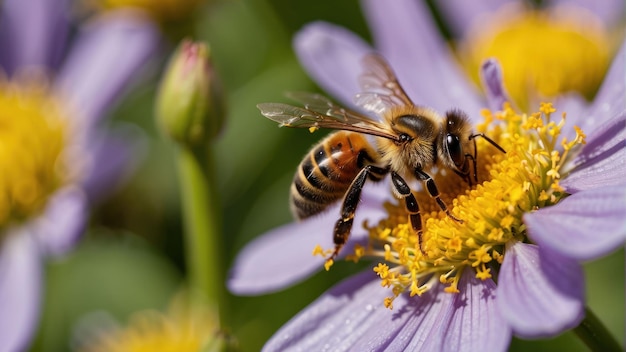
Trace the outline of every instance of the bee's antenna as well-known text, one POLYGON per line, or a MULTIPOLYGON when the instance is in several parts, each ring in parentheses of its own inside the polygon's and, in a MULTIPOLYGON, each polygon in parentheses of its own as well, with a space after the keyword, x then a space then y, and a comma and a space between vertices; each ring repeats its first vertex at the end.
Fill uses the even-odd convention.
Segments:
POLYGON ((503 153, 506 153, 506 151, 494 141, 490 138, 482 133, 478 133, 469 136, 469 140, 472 140, 477 137, 481 137, 483 138, 503 153))

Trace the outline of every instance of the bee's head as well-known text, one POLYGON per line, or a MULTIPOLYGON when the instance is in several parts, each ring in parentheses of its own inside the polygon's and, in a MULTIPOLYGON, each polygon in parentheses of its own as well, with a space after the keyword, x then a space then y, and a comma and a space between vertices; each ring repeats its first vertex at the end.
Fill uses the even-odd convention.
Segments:
POLYGON ((451 110, 446 113, 443 123, 442 130, 440 136, 440 144, 438 149, 439 159, 445 166, 454 170, 463 175, 467 175, 470 171, 470 162, 476 157, 474 141, 471 139, 472 133, 471 125, 466 114, 459 110, 451 110))

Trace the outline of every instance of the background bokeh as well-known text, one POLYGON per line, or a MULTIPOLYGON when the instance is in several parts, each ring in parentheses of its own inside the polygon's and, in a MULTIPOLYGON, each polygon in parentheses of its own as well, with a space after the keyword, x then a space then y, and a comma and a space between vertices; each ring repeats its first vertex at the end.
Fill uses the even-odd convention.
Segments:
MULTIPOLYGON (((287 199, 291 180, 296 166, 311 145, 321 138, 323 131, 311 134, 304 130, 278 129, 276 124, 262 117, 255 106, 258 102, 285 101, 284 91, 318 90, 298 64, 291 47, 291 38, 297 30, 310 21, 324 20, 343 25, 367 39, 369 34, 357 0, 326 0, 311 2, 296 2, 285 0, 216 0, 202 6, 179 30, 171 31, 169 42, 164 44, 163 57, 155 60, 155 76, 139 85, 114 111, 114 121, 134 124, 144 131, 148 141, 144 159, 135 174, 103 204, 96 209, 87 234, 75 250, 64 257, 48 263, 43 318, 32 351, 68 351, 80 341, 82 328, 92 317, 104 315, 123 324, 133 312, 147 308, 164 309, 185 278, 185 271, 178 177, 175 164, 176 147, 160 135, 155 125, 153 107, 159 71, 183 32, 193 39, 209 42, 214 64, 223 82, 229 111, 225 127, 213 148, 216 162, 215 177, 222 207, 225 269, 229 267, 238 250, 254 237, 278 225, 291 221, 287 199)), ((332 285, 356 270, 353 265, 338 262, 330 272, 320 272, 308 281, 278 293, 256 297, 229 297, 229 324, 243 351, 257 351, 276 329, 332 285)), ((624 250, 585 266, 589 305, 622 343, 624 339, 624 250)), ((586 350, 572 333, 566 333, 556 339, 541 341, 513 341, 511 351, 586 350)), ((276 255, 280 255, 282 248, 276 247, 276 255)))

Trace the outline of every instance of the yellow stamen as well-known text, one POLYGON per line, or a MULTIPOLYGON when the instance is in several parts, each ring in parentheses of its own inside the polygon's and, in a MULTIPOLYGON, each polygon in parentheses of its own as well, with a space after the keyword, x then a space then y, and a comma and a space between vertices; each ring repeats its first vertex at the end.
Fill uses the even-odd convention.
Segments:
POLYGON ((334 264, 334 260, 332 259, 327 259, 324 264, 324 267, 326 271, 329 271, 333 264, 334 264))
POLYGON ((354 253, 347 256, 346 255, 346 259, 355 262, 353 263, 357 263, 360 259, 365 253, 365 248, 362 246, 358 244, 357 243, 354 247, 354 253))
POLYGON ((389 267, 388 265, 383 263, 379 263, 377 267, 374 268, 374 272, 376 272, 378 276, 382 279, 384 279, 388 277, 389 275, 389 267))
POLYGON ((482 280, 484 280, 488 279, 492 277, 490 271, 491 273, 491 269, 486 267, 483 263, 481 266, 481 267, 476 269, 477 272, 476 277, 482 280))
POLYGON ((546 114, 550 114, 556 111, 556 109, 551 105, 553 104, 549 103, 542 102, 541 104, 540 102, 540 107, 539 109, 541 113, 546 114))
POLYGON ((319 244, 315 246, 312 253, 314 257, 315 256, 325 256, 327 255, 325 250, 319 245, 319 244))
POLYGON ((392 310, 393 308, 393 301, 395 297, 386 297, 384 300, 384 306, 389 309, 392 310))

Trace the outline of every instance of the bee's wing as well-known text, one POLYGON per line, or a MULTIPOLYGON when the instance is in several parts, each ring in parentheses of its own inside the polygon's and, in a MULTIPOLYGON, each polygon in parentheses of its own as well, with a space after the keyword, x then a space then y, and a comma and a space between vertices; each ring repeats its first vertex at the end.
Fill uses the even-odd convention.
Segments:
POLYGON ((394 106, 410 106, 414 105, 400 84, 395 74, 385 59, 381 56, 377 54, 368 54, 363 60, 363 65, 365 70, 358 80, 363 91, 355 96, 355 103, 365 109, 380 115, 394 106))
POLYGON ((284 95, 300 103, 307 109, 312 110, 325 115, 331 116, 335 116, 339 119, 343 118, 343 114, 342 110, 346 110, 332 102, 330 99, 320 94, 305 92, 288 92, 284 95))
POLYGON ((290 97, 303 103, 304 107, 300 107, 279 103, 262 103, 257 105, 263 115, 272 120, 278 122, 281 126, 305 128, 309 127, 318 128, 326 128, 351 131, 373 135, 396 140, 397 136, 389 131, 384 125, 356 112, 350 110, 337 105, 322 95, 309 93, 289 93, 290 97))

